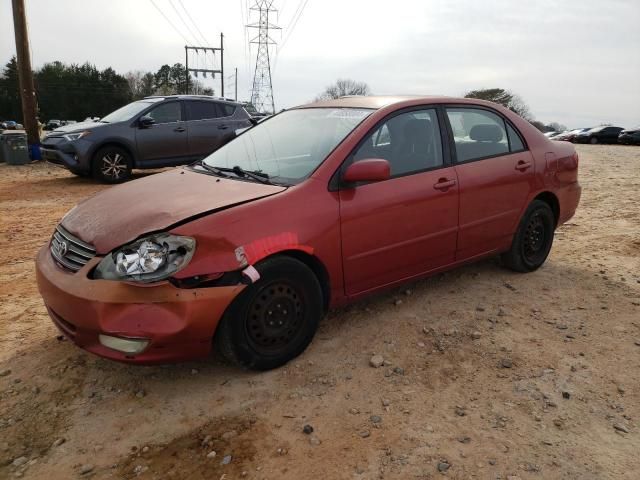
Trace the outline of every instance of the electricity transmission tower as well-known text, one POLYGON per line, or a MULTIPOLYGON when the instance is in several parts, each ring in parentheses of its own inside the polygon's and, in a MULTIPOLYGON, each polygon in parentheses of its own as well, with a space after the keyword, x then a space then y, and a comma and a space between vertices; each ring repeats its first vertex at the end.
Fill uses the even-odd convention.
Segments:
POLYGON ((259 112, 264 112, 269 110, 275 114, 275 105, 273 95, 269 50, 270 46, 277 43, 269 36, 269 30, 276 30, 281 28, 269 22, 269 14, 277 11, 272 7, 273 0, 255 0, 254 5, 249 9, 258 13, 258 21, 247 25, 248 28, 254 28, 258 29, 258 34, 249 41, 249 44, 258 44, 256 59, 254 76, 251 94, 251 102, 259 112))

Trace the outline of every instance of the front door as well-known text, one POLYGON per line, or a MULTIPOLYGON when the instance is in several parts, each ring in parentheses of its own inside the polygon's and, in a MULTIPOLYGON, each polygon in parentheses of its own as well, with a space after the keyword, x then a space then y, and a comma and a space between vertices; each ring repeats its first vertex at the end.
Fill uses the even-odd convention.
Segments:
POLYGON ((454 262, 458 219, 458 186, 454 167, 447 165, 443 154, 439 120, 435 109, 425 108, 401 113, 390 117, 370 133, 347 161, 345 165, 367 158, 384 158, 391 164, 391 178, 384 181, 352 186, 347 185, 340 189, 340 207, 344 277, 346 294, 354 295, 412 277, 454 262))
POLYGON ((187 123, 182 120, 182 109, 180 101, 171 101, 157 106, 145 114, 154 119, 155 123, 147 128, 137 128, 136 133, 136 141, 139 159, 144 167, 176 164, 179 159, 189 157, 187 140, 188 136, 187 123))
POLYGON ((454 137, 457 175, 460 191, 459 231, 457 260, 464 260, 508 247, 533 186, 534 177, 534 162, 521 137, 508 122, 495 112, 478 108, 459 107, 446 109, 448 120, 454 137))

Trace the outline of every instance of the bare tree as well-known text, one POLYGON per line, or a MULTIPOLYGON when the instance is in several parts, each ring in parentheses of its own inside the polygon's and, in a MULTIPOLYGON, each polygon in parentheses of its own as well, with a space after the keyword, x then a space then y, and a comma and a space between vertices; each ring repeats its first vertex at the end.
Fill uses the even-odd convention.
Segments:
POLYGON ((155 93, 154 76, 151 72, 131 71, 125 74, 126 79, 133 98, 137 100, 146 96, 152 95, 155 93))
POLYGON ((338 79, 335 83, 327 87, 323 93, 316 97, 316 100, 323 100, 334 99, 350 95, 361 95, 366 96, 371 94, 369 86, 364 82, 360 82, 349 79, 338 79))

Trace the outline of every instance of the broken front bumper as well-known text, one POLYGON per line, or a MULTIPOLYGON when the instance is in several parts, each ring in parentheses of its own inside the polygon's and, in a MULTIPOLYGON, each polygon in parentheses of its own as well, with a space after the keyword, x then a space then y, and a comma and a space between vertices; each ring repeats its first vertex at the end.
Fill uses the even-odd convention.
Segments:
POLYGON ((89 273, 100 261, 102 257, 95 257, 74 274, 62 268, 52 259, 48 246, 44 246, 37 255, 36 270, 38 287, 51 318, 62 333, 80 347, 97 355, 119 361, 135 363, 165 363, 206 357, 210 352, 214 333, 219 321, 230 303, 245 286, 239 285, 220 287, 185 289, 178 288, 167 282, 147 285, 105 280, 96 280, 89 278, 89 273), (125 353, 102 345, 100 335, 129 339, 149 340, 141 353, 125 353))

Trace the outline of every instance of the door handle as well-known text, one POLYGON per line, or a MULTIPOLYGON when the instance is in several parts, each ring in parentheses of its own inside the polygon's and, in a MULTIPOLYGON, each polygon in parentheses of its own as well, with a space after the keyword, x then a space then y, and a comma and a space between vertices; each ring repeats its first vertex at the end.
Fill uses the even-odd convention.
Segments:
POLYGON ((184 132, 186 129, 183 127, 178 127, 174 129, 174 132, 184 132))
POLYGON ((451 187, 455 186, 456 184, 456 180, 452 179, 443 178, 439 179, 437 183, 435 183, 433 187, 438 190, 445 191, 451 187))
POLYGON ((520 171, 524 171, 531 167, 532 165, 532 163, 528 161, 523 161, 521 160, 516 164, 515 169, 520 171))
POLYGON ((221 130, 229 129, 228 128, 228 126, 226 125, 219 125, 217 128, 221 130))

